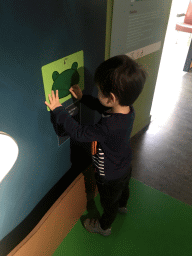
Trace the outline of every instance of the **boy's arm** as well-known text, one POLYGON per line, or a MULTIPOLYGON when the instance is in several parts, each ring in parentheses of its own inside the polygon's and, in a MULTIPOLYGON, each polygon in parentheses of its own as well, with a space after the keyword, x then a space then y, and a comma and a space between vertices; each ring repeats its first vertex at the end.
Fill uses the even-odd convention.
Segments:
POLYGON ((65 110, 63 106, 62 107, 58 107, 52 111, 50 111, 51 118, 51 122, 57 135, 62 137, 63 135, 67 133, 71 138, 80 142, 84 142, 101 141, 105 140, 106 136, 108 132, 107 126, 103 124, 85 125, 81 125, 65 110))
POLYGON ((101 115, 104 111, 106 111, 110 109, 110 107, 106 107, 101 104, 98 98, 96 98, 90 95, 83 95, 81 100, 79 101, 88 107, 93 110, 97 110, 101 115))

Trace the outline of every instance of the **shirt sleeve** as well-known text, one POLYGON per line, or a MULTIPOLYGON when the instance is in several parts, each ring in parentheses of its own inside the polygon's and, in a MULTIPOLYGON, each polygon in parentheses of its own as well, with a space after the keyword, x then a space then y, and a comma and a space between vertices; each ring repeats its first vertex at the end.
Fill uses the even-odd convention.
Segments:
POLYGON ((102 105, 99 100, 99 99, 94 97, 90 95, 83 95, 81 101, 80 99, 80 103, 82 103, 88 107, 93 110, 95 110, 99 112, 101 114, 105 111, 109 110, 112 107, 107 107, 102 105))
POLYGON ((51 117, 51 122, 53 125, 55 131, 58 136, 62 136, 66 135, 66 133, 73 139, 80 142, 81 142, 104 141, 106 137, 107 131, 107 126, 101 123, 99 125, 99 123, 92 125, 81 125, 77 122, 75 120, 64 108, 63 106, 59 107, 58 107, 52 111, 50 111, 51 117))

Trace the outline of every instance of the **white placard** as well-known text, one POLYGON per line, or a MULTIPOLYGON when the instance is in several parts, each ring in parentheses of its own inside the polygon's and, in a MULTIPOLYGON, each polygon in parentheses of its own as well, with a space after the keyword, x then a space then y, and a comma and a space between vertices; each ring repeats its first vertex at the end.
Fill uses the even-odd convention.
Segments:
POLYGON ((145 56, 152 53, 157 51, 160 50, 161 46, 161 41, 158 42, 139 49, 133 51, 128 53, 125 54, 133 59, 137 59, 145 56))

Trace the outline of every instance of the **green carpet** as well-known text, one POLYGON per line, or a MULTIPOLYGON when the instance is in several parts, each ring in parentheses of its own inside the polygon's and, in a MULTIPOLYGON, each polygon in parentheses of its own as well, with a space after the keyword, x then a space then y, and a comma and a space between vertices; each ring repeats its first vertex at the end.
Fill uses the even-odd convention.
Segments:
MULTIPOLYGON (((192 207, 140 182, 131 177, 130 184, 130 196, 128 206, 128 213, 124 215, 119 213, 112 225, 112 231, 111 235, 107 237, 97 234, 88 232, 82 225, 81 220, 79 220, 54 253, 53 256, 95 256, 99 255, 106 256, 168 256, 192 256, 192 207)), ((99 193, 95 199, 95 204, 101 215, 103 213, 103 209, 100 204, 100 196, 99 193)), ((87 218, 87 211, 85 211, 83 218, 87 218)))

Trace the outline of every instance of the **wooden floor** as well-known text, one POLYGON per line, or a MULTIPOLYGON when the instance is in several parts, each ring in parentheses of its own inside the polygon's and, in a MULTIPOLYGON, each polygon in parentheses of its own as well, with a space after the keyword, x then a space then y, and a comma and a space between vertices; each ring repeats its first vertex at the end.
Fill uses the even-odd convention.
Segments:
POLYGON ((133 169, 133 178, 134 178, 179 200, 192 206, 192 73, 187 72, 183 72, 183 69, 189 46, 184 49, 178 45, 173 45, 173 47, 166 50, 166 53, 162 56, 167 56, 166 59, 162 59, 155 92, 154 105, 152 105, 152 120, 148 127, 130 139, 133 152, 133 159, 132 163, 133 169))

